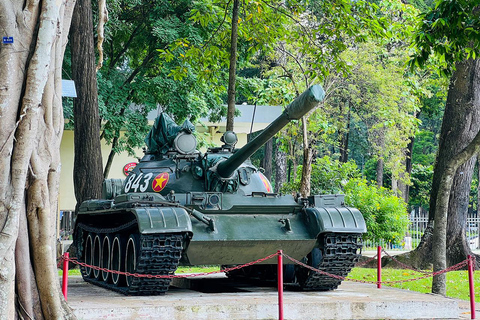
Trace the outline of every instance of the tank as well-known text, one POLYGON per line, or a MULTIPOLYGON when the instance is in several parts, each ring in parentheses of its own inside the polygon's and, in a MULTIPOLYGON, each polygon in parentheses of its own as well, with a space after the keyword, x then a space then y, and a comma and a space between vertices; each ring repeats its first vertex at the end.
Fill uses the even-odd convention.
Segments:
MULTIPOLYGON (((365 220, 357 209, 344 206, 344 195, 317 195, 306 197, 275 194, 267 178, 248 159, 252 154, 292 120, 297 120, 317 105, 325 96, 322 87, 315 84, 286 107, 284 112, 259 135, 240 149, 234 148, 238 137, 232 132, 226 132, 222 138, 223 146, 208 149, 204 154, 198 151, 193 125, 187 121, 179 127, 165 114, 159 115, 147 137, 145 155, 123 181, 119 179, 104 180, 102 199, 85 201, 81 204, 77 216, 74 235, 74 244, 77 249, 77 259, 86 264, 80 267, 83 280, 129 295, 157 295, 166 293, 171 283, 171 278, 126 276, 124 272, 154 275, 173 275, 179 266, 211 265, 238 266, 263 258, 279 250, 308 265, 344 278, 358 260, 362 234, 366 232, 365 220), (115 270, 123 273, 110 273, 105 270, 115 270)), ((294 288, 305 290, 334 290, 342 280, 315 272, 284 259, 284 283, 294 288)), ((228 272, 226 276, 244 281, 268 281, 276 278, 276 259, 270 260, 228 272)))

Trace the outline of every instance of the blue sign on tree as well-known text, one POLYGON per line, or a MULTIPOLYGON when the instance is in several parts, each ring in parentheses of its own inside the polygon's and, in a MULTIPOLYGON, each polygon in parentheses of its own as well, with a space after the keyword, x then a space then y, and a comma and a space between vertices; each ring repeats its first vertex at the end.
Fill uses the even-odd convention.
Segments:
POLYGON ((14 42, 14 41, 13 37, 3 37, 3 41, 2 39, 3 44, 13 44, 14 42))

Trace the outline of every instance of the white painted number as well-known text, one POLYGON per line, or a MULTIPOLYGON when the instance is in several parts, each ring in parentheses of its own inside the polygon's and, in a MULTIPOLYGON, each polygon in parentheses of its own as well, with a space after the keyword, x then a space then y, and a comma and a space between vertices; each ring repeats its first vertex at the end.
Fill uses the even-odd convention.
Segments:
POLYGON ((143 175, 143 173, 140 173, 136 179, 134 181, 132 185, 132 190, 133 188, 136 193, 139 187, 140 181, 143 175))
POLYGON ((138 174, 138 177, 135 173, 130 173, 124 188, 125 193, 128 193, 132 188, 135 193, 138 189, 141 192, 145 192, 150 184, 150 180, 152 179, 153 175, 153 173, 149 173, 145 175, 143 175, 143 173, 138 174))
POLYGON ((150 181, 153 176, 153 173, 149 173, 144 176, 143 185, 140 186, 140 192, 145 192, 150 184, 150 181))
POLYGON ((125 193, 128 193, 132 185, 132 183, 136 176, 136 174, 132 173, 130 173, 127 179, 127 183, 126 181, 124 189, 125 193))

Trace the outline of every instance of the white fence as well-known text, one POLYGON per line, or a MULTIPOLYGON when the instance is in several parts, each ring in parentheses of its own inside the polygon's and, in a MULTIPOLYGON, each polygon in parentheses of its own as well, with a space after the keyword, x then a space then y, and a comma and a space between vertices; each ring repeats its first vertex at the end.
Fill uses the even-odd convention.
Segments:
MULTIPOLYGON (((364 250, 370 250, 374 249, 378 246, 390 250, 410 250, 416 248, 420 242, 426 228, 428 220, 428 216, 419 217, 418 216, 410 218, 411 223, 408 228, 408 234, 411 238, 411 240, 405 238, 400 245, 396 245, 383 241, 374 242, 372 241, 365 241, 363 245, 364 250), (407 245, 411 241, 411 248, 407 245)), ((468 217, 466 225, 466 237, 472 250, 480 249, 480 237, 479 233, 480 225, 480 218, 476 217, 468 217)))

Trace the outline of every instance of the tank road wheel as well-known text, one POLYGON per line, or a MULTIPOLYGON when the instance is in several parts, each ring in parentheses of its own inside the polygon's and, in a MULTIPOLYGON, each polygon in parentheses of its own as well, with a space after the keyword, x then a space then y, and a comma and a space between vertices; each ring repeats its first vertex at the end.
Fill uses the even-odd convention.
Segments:
MULTIPOLYGON (((302 262, 306 264, 315 268, 319 268, 320 264, 322 261, 322 251, 318 248, 314 248, 306 257, 302 259, 302 262)), ((295 266, 296 268, 295 272, 296 278, 302 288, 304 288, 310 276, 316 273, 315 272, 306 268, 299 266, 295 266)))
MULTIPOLYGON (((140 243, 138 235, 132 234, 129 238, 126 246, 125 265, 125 271, 131 273, 135 273, 137 268, 137 258, 138 256, 140 243)), ((127 276, 126 279, 127 288, 131 286, 134 279, 134 276, 127 276)))
MULTIPOLYGON (((125 247, 125 240, 121 235, 117 234, 114 238, 112 243, 111 256, 111 270, 124 272, 123 266, 125 247)), ((112 281, 115 286, 119 287, 125 285, 125 276, 117 273, 112 273, 112 281)))
MULTIPOLYGON (((111 267, 111 251, 112 237, 109 235, 105 235, 102 242, 102 255, 101 264, 102 268, 110 269, 111 267)), ((111 276, 109 272, 103 271, 102 271, 101 275, 101 279, 106 283, 111 283, 111 276)))
MULTIPOLYGON (((92 234, 89 233, 86 239, 85 246, 84 254, 83 255, 83 259, 84 263, 88 265, 92 265, 92 261, 93 241, 92 234)), ((90 267, 84 267, 85 271, 84 274, 84 278, 90 278, 92 275, 92 268, 90 267)))
MULTIPOLYGON (((361 234, 354 234, 329 233, 321 235, 319 239, 320 248, 314 248, 303 260, 303 262, 315 268, 340 277, 346 277, 357 261, 359 256, 358 250, 361 246, 361 234)), ((321 274, 296 265, 296 282, 303 290, 314 290, 323 291, 336 289, 341 283, 341 279, 327 275, 321 274)))
MULTIPOLYGON (((102 255, 100 235, 97 234, 94 239, 93 243, 92 260, 92 265, 96 267, 101 267, 101 263, 102 255)), ((97 269, 93 269, 93 276, 96 280, 101 279, 101 271, 97 269)))

